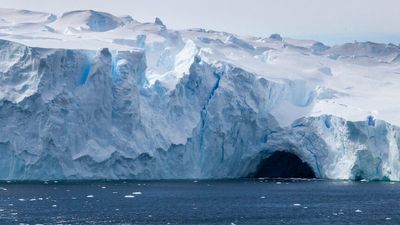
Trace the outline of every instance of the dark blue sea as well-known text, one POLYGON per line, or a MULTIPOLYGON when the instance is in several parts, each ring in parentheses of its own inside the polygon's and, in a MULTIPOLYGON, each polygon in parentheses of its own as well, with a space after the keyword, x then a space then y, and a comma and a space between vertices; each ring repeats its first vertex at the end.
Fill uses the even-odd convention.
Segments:
POLYGON ((245 179, 237 180, 161 181, 80 182, 0 183, 0 225, 15 224, 144 224, 148 225, 159 224, 216 224, 220 225, 263 224, 394 224, 400 224, 400 183, 386 182, 363 182, 304 180, 274 180, 245 179))

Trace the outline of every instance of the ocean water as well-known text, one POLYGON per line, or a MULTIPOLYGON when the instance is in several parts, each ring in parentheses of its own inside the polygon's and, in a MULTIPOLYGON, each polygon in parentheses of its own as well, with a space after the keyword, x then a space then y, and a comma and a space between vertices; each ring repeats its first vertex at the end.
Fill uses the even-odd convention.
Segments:
POLYGON ((238 180, 160 181, 80 182, 13 183, 0 183, 0 224, 146 224, 216 224, 220 225, 261 224, 400 224, 400 183, 386 182, 362 182, 307 180, 275 180, 242 179, 238 180))

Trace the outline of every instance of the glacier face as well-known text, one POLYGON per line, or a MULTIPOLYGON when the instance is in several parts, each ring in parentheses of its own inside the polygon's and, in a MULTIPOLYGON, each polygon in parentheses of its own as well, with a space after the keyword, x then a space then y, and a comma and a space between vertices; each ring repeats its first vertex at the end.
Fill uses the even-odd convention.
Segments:
POLYGON ((3 10, 0 32, 0 147, 0 179, 33 180, 60 179, 132 179, 231 178, 248 176, 256 171, 261 161, 277 151, 287 151, 295 154, 312 168, 318 178, 339 179, 400 180, 400 134, 397 100, 400 81, 399 46, 369 43, 356 43, 330 47, 318 42, 285 39, 275 34, 270 38, 240 37, 229 33, 196 29, 181 31, 168 30, 158 17, 154 23, 140 23, 129 17, 120 17, 93 11, 78 11, 66 13, 59 17, 51 14, 3 10), (28 25, 19 21, 20 26, 10 22, 12 18, 26 18, 35 22, 28 25))

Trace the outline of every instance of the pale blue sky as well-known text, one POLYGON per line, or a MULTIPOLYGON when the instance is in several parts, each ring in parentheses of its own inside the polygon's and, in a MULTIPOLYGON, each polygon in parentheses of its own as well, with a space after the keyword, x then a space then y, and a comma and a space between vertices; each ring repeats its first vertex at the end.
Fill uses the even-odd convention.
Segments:
POLYGON ((50 12, 58 14, 69 10, 84 9, 91 9, 109 12, 118 15, 128 14, 140 21, 144 22, 153 21, 155 17, 160 17, 167 26, 174 29, 181 29, 199 27, 218 30, 222 30, 239 34, 246 34, 263 37, 268 36, 272 33, 279 33, 287 37, 318 40, 331 45, 337 43, 360 41, 389 42, 400 44, 400 0, 395 0, 0 0, 0 8, 16 8, 50 12))

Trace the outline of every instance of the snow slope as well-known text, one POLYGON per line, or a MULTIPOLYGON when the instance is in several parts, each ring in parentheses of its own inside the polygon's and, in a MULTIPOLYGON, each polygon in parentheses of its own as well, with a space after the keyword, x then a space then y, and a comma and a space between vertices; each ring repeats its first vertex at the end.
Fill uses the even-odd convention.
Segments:
POLYGON ((400 47, 392 44, 352 43, 330 47, 319 42, 288 39, 275 34, 268 38, 243 36, 217 31, 198 29, 176 31, 168 29, 158 17, 154 23, 141 23, 128 16, 116 16, 106 13, 87 10, 68 12, 58 16, 50 14, 20 10, 0 9, 0 16, 0 169, 0 179, 113 179, 134 178, 147 179, 170 178, 219 178, 247 176, 255 171, 260 161, 274 152, 284 150, 294 153, 311 166, 318 177, 334 179, 355 179, 400 180, 400 115, 400 47))

